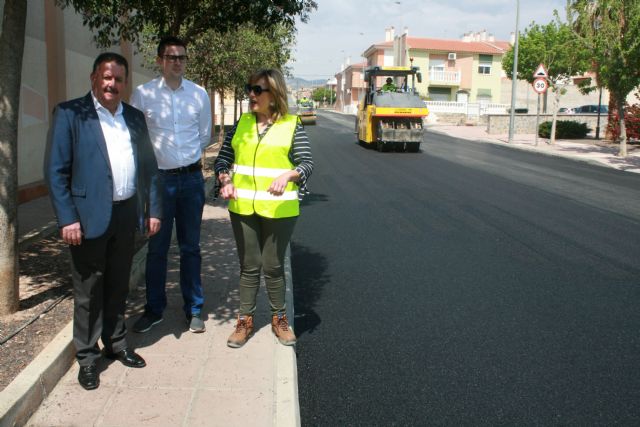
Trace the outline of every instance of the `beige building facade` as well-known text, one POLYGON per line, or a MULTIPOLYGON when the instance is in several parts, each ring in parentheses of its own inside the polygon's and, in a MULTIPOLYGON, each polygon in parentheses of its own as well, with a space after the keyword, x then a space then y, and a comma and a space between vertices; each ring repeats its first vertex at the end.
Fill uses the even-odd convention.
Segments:
MULTIPOLYGON (((54 0, 26 0, 28 3, 25 33, 18 131, 18 202, 20 203, 46 194, 43 178, 43 165, 47 134, 53 109, 57 103, 84 95, 90 90, 90 75, 94 59, 101 51, 92 44, 92 33, 82 25, 82 18, 71 8, 63 10, 56 6, 54 0)), ((130 64, 130 82, 125 99, 129 96, 132 87, 146 81, 153 76, 152 71, 142 68, 129 43, 125 43, 105 50, 115 51, 126 57, 130 64)), ((0 1, 0 5, 4 8, 4 1, 0 1)))

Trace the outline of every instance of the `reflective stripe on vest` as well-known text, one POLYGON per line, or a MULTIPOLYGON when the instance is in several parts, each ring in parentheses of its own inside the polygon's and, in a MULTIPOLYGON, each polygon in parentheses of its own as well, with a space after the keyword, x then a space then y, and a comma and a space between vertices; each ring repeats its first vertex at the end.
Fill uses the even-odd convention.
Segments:
POLYGON ((231 143, 235 153, 235 161, 232 180, 237 190, 238 198, 229 200, 229 211, 243 215, 257 214, 269 218, 285 218, 299 215, 298 188, 295 183, 289 182, 285 188, 284 194, 280 196, 274 196, 267 191, 273 180, 282 174, 293 169, 295 165, 288 159, 297 122, 297 116, 291 115, 286 115, 272 125, 262 139, 258 138, 256 119, 254 113, 246 113, 241 116, 231 143))

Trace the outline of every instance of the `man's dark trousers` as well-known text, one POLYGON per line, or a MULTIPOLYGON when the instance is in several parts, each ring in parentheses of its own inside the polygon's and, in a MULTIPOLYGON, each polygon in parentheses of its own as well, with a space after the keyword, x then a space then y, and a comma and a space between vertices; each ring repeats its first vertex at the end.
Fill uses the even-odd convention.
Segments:
POLYGON ((136 196, 121 202, 116 202, 112 207, 111 219, 107 230, 102 236, 92 239, 83 239, 82 244, 77 246, 70 245, 72 264, 72 278, 74 290, 74 339, 77 360, 81 366, 87 366, 95 362, 101 356, 97 343, 101 337, 106 352, 118 352, 126 348, 126 328, 124 318, 134 246, 136 227, 136 196))

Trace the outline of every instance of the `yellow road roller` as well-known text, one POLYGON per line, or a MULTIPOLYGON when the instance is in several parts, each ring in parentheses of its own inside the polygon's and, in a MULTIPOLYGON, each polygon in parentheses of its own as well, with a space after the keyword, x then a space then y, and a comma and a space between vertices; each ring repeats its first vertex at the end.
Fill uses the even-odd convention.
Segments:
POLYGON ((423 120, 428 114, 428 110, 415 88, 416 80, 421 83, 421 75, 417 66, 372 66, 365 69, 365 80, 367 87, 366 93, 359 103, 355 129, 360 144, 364 146, 374 148, 380 151, 399 151, 418 152, 420 148, 424 131, 423 120))

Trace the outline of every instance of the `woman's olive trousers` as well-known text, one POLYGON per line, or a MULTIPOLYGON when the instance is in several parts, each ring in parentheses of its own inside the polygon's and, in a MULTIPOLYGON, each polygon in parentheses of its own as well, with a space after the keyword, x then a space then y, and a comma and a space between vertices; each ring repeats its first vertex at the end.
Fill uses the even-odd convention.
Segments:
POLYGON ((285 253, 294 229, 297 217, 281 218, 274 219, 262 217, 258 215, 240 215, 230 212, 230 217, 239 257, 241 270, 240 275, 240 315, 253 315, 256 308, 256 299, 260 284, 260 274, 263 272, 272 315, 285 312, 285 292, 284 263, 285 253))

